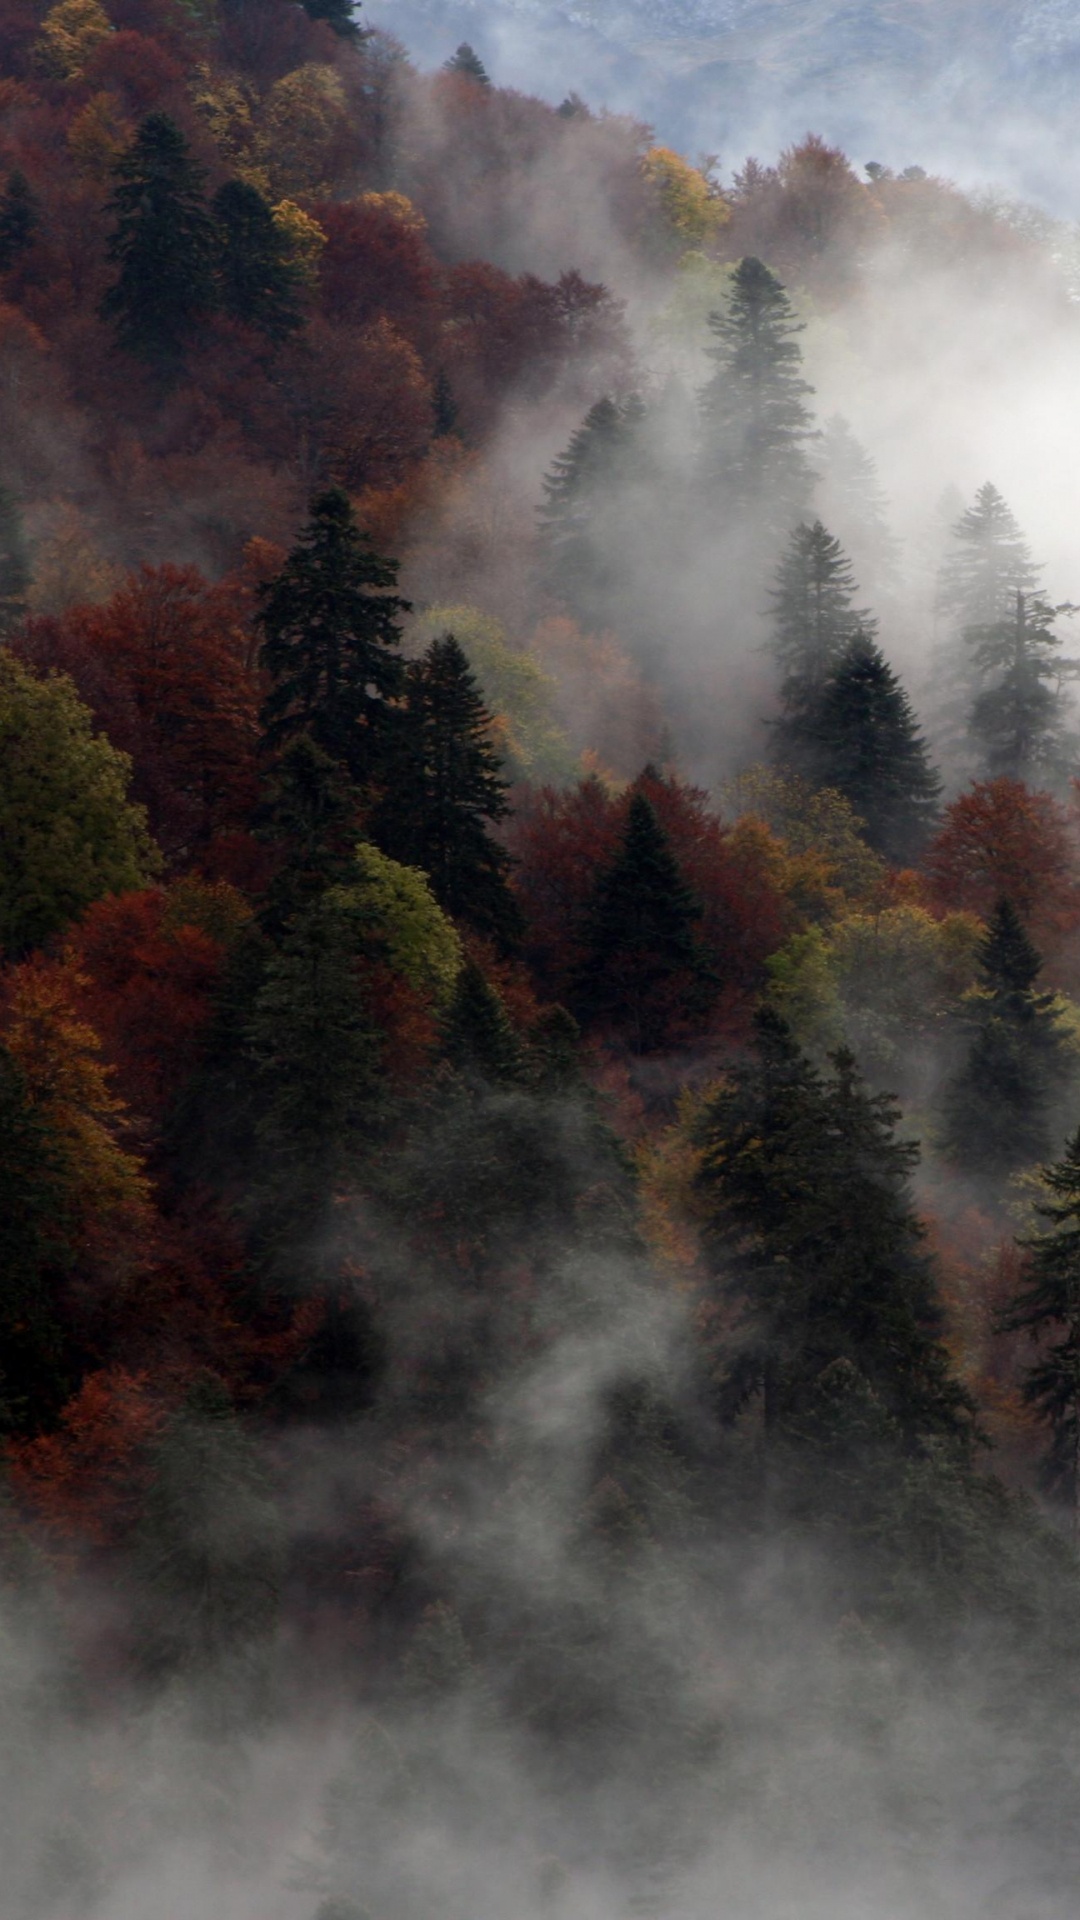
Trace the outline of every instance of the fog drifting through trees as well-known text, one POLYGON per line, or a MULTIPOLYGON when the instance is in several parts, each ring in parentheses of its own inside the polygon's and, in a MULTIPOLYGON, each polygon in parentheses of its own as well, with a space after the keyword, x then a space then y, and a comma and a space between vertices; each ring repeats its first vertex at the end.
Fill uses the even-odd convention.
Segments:
POLYGON ((1080 367, 1075 235, 1064 223, 923 174, 854 165, 815 135, 773 158, 695 165, 573 94, 557 109, 505 89, 466 43, 434 74, 335 0, 61 0, 50 8, 0 0, 0 1809, 0 1909, 8 1920, 864 1920, 1063 1920, 1075 1911, 1080 1823, 1080 1263, 1075 1232, 1080 1094, 1080 745, 1072 635, 1080 517, 1071 403, 1080 367))

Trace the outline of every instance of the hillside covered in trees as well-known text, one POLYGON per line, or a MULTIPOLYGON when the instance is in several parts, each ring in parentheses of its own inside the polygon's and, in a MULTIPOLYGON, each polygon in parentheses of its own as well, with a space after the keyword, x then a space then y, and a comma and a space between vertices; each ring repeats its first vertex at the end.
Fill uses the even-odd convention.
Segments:
POLYGON ((545 1920, 780 1916, 1056 1920, 1075 1911, 1080 1791, 1080 728, 1068 399, 1080 368, 1076 233, 1032 208, 846 158, 814 135, 770 161, 691 162, 573 93, 558 108, 498 86, 468 45, 433 74, 339 0, 0 0, 0 1904, 10 1920, 545 1920))

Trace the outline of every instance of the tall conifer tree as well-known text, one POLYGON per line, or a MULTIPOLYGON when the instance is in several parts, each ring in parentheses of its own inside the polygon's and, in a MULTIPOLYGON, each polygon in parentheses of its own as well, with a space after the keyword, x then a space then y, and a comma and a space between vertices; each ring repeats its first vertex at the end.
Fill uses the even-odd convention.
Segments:
POLYGON ((262 711, 264 746, 273 752, 304 732, 363 789, 369 788, 385 767, 389 741, 399 722, 391 703, 402 690, 405 670, 396 650, 400 640, 399 618, 409 604, 391 592, 397 580, 397 564, 376 555, 357 526, 347 494, 335 487, 314 498, 309 523, 279 574, 264 588, 259 620, 263 636, 261 660, 273 684, 262 711))
POLYGON ((731 1415, 753 1395, 761 1395, 767 1436, 797 1431, 827 1370, 842 1360, 855 1369, 910 1441, 966 1432, 969 1403, 951 1371, 940 1337, 942 1320, 935 1279, 908 1187, 918 1149, 895 1138, 896 1110, 887 1096, 869 1096, 848 1053, 836 1054, 831 1077, 823 1077, 798 1049, 780 1016, 766 1008, 757 1019, 757 1060, 735 1072, 701 1117, 699 1187, 710 1259, 729 1311, 738 1314, 731 1358, 721 1388, 721 1410, 731 1415))
POLYGON ((937 715, 934 734, 958 765, 974 772, 976 756, 970 731, 973 709, 987 682, 979 651, 982 637, 1013 622, 1017 594, 1035 595, 1041 567, 1033 561, 1029 546, 1015 517, 998 490, 987 481, 952 526, 950 547, 938 573, 935 612, 940 634, 936 647, 934 680, 937 715))
POLYGON ((828 418, 823 429, 820 450, 821 481, 820 498, 823 516, 830 527, 835 527, 846 550, 850 552, 861 577, 875 598, 879 595, 893 596, 898 584, 900 546, 889 525, 887 500, 880 484, 875 461, 854 434, 847 420, 838 414, 828 418))
POLYGON ((736 268, 727 310, 710 315, 709 324, 718 344, 707 350, 718 370, 700 394, 702 479, 707 492, 730 516, 747 516, 751 530, 776 538, 785 536, 804 508, 813 478, 805 448, 812 437, 811 415, 805 403, 813 389, 800 374, 802 358, 796 337, 804 328, 796 318, 783 285, 761 261, 751 256, 743 259, 736 268))
POLYGON ((607 395, 594 404, 543 481, 545 498, 539 509, 540 582, 545 592, 590 624, 602 623, 610 614, 610 604, 623 566, 616 534, 620 506, 626 485, 634 478, 640 459, 640 432, 645 411, 636 399, 618 402, 607 395))
POLYGON ((214 228, 204 202, 204 172, 191 158, 184 135, 168 116, 154 112, 142 122, 133 141, 116 166, 117 185, 110 205, 116 221, 107 252, 119 269, 118 279, 103 297, 102 316, 114 322, 119 345, 166 377, 175 377, 182 363, 183 353, 199 323, 216 306, 214 228))
POLYGON ((947 1152, 965 1171, 998 1182, 1018 1168, 1044 1161, 1049 1143, 1049 1111, 1070 1073, 1054 995, 1035 991, 1042 962, 1010 900, 1000 899, 978 950, 984 987, 968 1018, 971 1036, 966 1058, 945 1092, 945 1144, 947 1152))
POLYGON ((941 789, 908 698, 885 658, 869 636, 861 633, 851 641, 814 702, 802 715, 804 764, 818 786, 841 792, 864 823, 865 837, 873 849, 892 862, 906 864, 916 858, 933 827, 941 789))
POLYGON ((786 716, 781 738, 796 733, 803 716, 813 707, 828 677, 857 633, 872 634, 876 627, 868 611, 852 604, 858 591, 850 562, 839 541, 818 521, 800 524, 793 532, 776 576, 777 584, 771 595, 773 606, 773 649, 783 672, 781 694, 786 716))
POLYGON ((648 799, 640 792, 633 793, 622 842, 610 867, 599 876, 583 929, 584 952, 576 981, 575 1009, 584 1021, 620 1035, 634 1052, 647 1053, 668 1044, 688 1022, 700 1016, 715 993, 715 977, 695 932, 702 911, 681 873, 669 841, 648 799))
POLYGON ((506 851, 492 836, 489 828, 507 814, 506 785, 491 737, 491 720, 462 647, 452 634, 434 640, 420 661, 411 663, 406 673, 405 708, 398 756, 373 831, 386 851, 404 864, 421 867, 429 876, 435 897, 448 912, 505 942, 514 940, 520 931, 520 913, 506 882, 511 863, 506 851))
POLYGON ((1080 1129, 1069 1140, 1061 1160, 1043 1170, 1042 1181, 1050 1196, 1037 1210, 1049 1227, 1019 1243, 1026 1251, 1024 1283, 1002 1315, 1002 1331, 1026 1333, 1039 1342, 1040 1353, 1024 1375, 1023 1397, 1050 1430, 1051 1440, 1042 1475, 1047 1489, 1067 1499, 1072 1512, 1074 1535, 1080 1534, 1080 1129))
POLYGON ((9 174, 3 194, 0 198, 0 272, 7 272, 29 247, 40 224, 40 204, 22 171, 16 168, 9 174))
POLYGON ((970 717, 971 733, 982 763, 980 770, 987 778, 1004 777, 1030 784, 1055 784, 1064 778, 1071 757, 1065 727, 1063 681, 1076 677, 1080 662, 1059 656, 1060 637, 1054 630, 1055 608, 1018 590, 1008 617, 967 629, 966 634, 982 689, 975 698, 970 717))
POLYGON ((221 311, 275 340, 282 340, 301 326, 303 317, 299 301, 301 279, 285 237, 274 221, 269 204, 254 186, 235 179, 224 183, 213 199, 212 210, 217 236, 217 277, 218 299, 221 311))

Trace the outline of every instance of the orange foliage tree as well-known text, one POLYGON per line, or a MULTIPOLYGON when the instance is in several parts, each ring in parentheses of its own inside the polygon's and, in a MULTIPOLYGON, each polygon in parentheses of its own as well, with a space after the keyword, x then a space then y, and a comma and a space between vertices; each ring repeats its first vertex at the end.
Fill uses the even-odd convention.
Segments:
POLYGON ((31 620, 19 645, 24 656, 37 666, 68 671, 102 727, 133 758, 135 796, 146 805, 155 837, 172 861, 203 856, 217 834, 246 824, 256 793, 258 687, 249 663, 248 598, 233 581, 211 586, 194 566, 142 566, 104 605, 73 607, 62 615, 31 620))
POLYGON ((1080 925, 1080 879, 1075 842, 1066 810, 1051 797, 1005 777, 976 784, 952 802, 945 811, 942 826, 927 850, 924 864, 936 901, 947 910, 969 910, 985 918, 1001 896, 1008 897, 1039 939, 1052 948, 1080 925))

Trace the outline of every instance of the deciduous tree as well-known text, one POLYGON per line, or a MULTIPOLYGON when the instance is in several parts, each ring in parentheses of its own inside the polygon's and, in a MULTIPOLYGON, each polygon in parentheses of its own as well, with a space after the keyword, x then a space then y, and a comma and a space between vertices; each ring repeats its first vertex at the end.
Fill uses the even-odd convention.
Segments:
POLYGON ((13 959, 50 938, 95 898, 143 885, 157 865, 157 852, 147 833, 145 811, 128 799, 131 761, 93 731, 91 716, 68 679, 38 679, 10 655, 0 659, 0 834, 6 851, 0 872, 0 950, 13 959))

